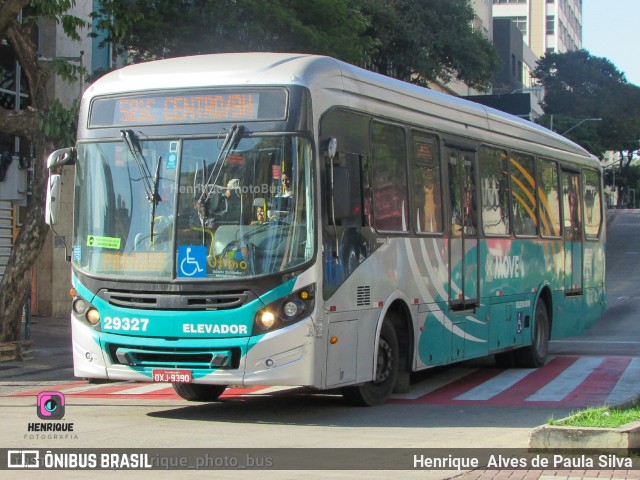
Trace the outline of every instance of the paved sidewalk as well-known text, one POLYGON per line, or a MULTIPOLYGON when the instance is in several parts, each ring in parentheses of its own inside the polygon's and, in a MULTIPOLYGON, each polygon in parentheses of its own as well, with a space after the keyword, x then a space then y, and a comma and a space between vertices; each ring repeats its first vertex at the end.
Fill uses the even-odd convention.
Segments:
MULTIPOLYGON (((71 380, 76 379, 73 375, 71 345, 70 318, 32 317, 30 326, 31 338, 34 342, 34 358, 23 361, 0 362, 0 382, 25 381, 29 382, 71 380)), ((20 339, 24 339, 24 324, 20 339)))

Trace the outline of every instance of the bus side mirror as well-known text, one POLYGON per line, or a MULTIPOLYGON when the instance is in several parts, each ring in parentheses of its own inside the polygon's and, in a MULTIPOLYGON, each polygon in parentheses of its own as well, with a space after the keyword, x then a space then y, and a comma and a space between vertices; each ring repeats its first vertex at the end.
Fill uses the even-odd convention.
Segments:
POLYGON ((50 174, 48 179, 45 212, 45 221, 47 225, 52 226, 56 225, 58 223, 60 203, 60 195, 61 175, 57 174, 50 174))
POLYGON ((50 154, 47 160, 47 168, 49 172, 45 210, 45 221, 47 225, 52 226, 58 224, 60 205, 60 199, 61 177, 58 173, 52 173, 52 169, 66 165, 74 165, 76 160, 76 149, 72 147, 57 150, 50 154))
POLYGON ((73 146, 57 150, 50 154, 47 160, 47 167, 49 170, 55 167, 60 166, 67 165, 71 165, 75 164, 76 158, 76 150, 73 146))

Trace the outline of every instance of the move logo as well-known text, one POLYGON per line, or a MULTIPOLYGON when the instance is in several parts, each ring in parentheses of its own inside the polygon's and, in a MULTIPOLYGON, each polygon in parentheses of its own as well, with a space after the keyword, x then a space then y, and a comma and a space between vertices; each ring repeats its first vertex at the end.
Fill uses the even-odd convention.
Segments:
POLYGON ((520 256, 517 255, 513 256, 495 256, 493 262, 489 262, 492 267, 493 279, 508 279, 519 278, 522 276, 521 271, 521 265, 520 256))

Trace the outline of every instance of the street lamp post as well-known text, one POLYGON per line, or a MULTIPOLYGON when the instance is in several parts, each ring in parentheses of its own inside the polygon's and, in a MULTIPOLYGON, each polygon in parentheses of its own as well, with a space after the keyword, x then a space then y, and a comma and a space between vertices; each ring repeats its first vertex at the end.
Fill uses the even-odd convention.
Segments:
POLYGON ((563 133, 560 135, 565 135, 569 132, 573 130, 579 126, 583 123, 589 121, 602 121, 602 118, 586 118, 581 121, 567 130, 563 133))

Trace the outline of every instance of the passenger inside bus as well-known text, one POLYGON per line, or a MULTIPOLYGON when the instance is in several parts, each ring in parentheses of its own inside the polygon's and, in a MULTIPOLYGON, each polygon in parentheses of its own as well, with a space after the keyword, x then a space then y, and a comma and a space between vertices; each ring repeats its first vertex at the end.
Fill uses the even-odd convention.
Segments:
POLYGON ((285 173, 283 173, 281 179, 281 191, 282 193, 278 196, 283 197, 291 197, 292 195, 291 184, 291 179, 289 175, 285 173))
POLYGON ((258 206, 257 208, 256 206, 255 217, 254 219, 251 223, 251 225, 258 225, 264 223, 266 220, 265 215, 264 208, 260 206, 258 206))
POLYGON ((292 187, 290 174, 283 173, 281 177, 281 186, 280 192, 272 199, 268 216, 268 220, 281 220, 292 212, 293 208, 292 187))
POLYGON ((216 208, 213 213, 213 218, 211 219, 213 223, 220 221, 225 222, 239 222, 240 220, 242 197, 241 188, 239 179, 233 179, 228 182, 226 190, 221 194, 216 208))

